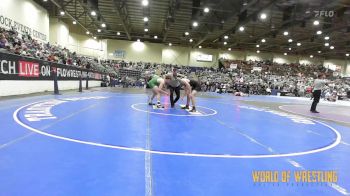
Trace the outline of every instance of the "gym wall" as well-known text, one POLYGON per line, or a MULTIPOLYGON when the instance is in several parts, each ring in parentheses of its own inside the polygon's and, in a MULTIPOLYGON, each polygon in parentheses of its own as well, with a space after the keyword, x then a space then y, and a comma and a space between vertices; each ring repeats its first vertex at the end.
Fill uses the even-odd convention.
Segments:
POLYGON ((34 1, 30 0, 1 0, 0 7, 0 26, 10 30, 11 27, 15 27, 19 33, 29 32, 33 38, 38 39, 45 42, 49 41, 49 17, 47 11, 43 8, 35 3, 34 1))

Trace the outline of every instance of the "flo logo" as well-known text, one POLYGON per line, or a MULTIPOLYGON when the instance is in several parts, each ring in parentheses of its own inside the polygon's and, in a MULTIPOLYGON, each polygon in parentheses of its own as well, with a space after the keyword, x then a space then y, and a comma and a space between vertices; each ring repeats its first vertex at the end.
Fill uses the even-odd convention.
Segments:
POLYGON ((335 13, 334 11, 319 10, 315 10, 317 11, 314 11, 315 15, 315 17, 333 17, 335 13))

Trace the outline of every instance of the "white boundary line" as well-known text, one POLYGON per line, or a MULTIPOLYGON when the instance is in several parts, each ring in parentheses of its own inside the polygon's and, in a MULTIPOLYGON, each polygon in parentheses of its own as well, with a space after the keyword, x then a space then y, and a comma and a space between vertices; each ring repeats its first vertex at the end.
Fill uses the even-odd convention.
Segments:
POLYGON ((18 124, 25 128, 42 135, 44 135, 49 137, 77 143, 88 145, 108 148, 138 152, 143 152, 162 155, 183 156, 194 157, 217 158, 238 158, 242 159, 263 158, 270 158, 285 157, 298 156, 316 153, 328 150, 338 145, 341 141, 341 136, 339 132, 332 127, 322 122, 311 119, 310 120, 317 122, 331 129, 337 136, 335 141, 331 144, 327 146, 317 149, 306 151, 293 153, 275 154, 251 155, 240 155, 218 154, 205 154, 197 153, 175 152, 160 151, 154 150, 149 150, 141 148, 136 148, 110 145, 93 142, 83 141, 66 137, 59 136, 42 131, 29 126, 19 120, 18 115, 19 111, 26 107, 36 103, 32 103, 23 106, 17 109, 13 114, 13 118, 16 122, 18 124))
MULTIPOLYGON (((151 153, 146 152, 144 153, 145 157, 145 196, 152 196, 153 192, 152 179, 152 158, 151 153)), ((150 119, 150 115, 151 114, 147 113, 147 124, 146 131, 147 135, 146 142, 146 149, 149 150, 151 149, 151 138, 150 119)))
POLYGON ((147 103, 135 103, 137 104, 133 104, 131 107, 135 110, 142 112, 156 114, 160 115, 175 116, 192 116, 190 117, 195 116, 211 116, 217 114, 217 111, 209 108, 200 106, 195 106, 198 108, 203 108, 207 109, 211 111, 213 111, 213 113, 205 114, 191 114, 193 115, 189 114, 170 114, 164 113, 154 112, 143 110, 140 109, 135 106, 140 105, 147 105, 147 103))
POLYGON ((279 109, 283 110, 283 111, 295 114, 304 116, 309 117, 316 118, 324 120, 332 121, 336 122, 345 123, 349 124, 350 122, 347 122, 339 120, 329 119, 317 116, 314 116, 300 113, 291 111, 287 109, 282 108, 285 106, 289 107, 287 106, 299 106, 297 105, 282 105, 278 107, 280 108, 279 109))

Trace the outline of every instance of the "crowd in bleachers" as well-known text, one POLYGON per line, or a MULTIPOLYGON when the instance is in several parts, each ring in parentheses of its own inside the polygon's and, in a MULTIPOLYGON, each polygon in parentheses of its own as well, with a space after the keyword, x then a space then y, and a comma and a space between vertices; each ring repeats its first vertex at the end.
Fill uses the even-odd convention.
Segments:
POLYGON ((201 83, 203 91, 216 92, 242 92, 246 94, 265 95, 281 95, 303 97, 310 97, 314 80, 319 73, 327 73, 329 85, 324 88, 324 98, 335 96, 341 99, 347 99, 350 89, 350 80, 343 79, 333 76, 333 71, 325 68, 323 66, 291 64, 281 64, 268 62, 246 61, 240 61, 235 69, 224 67, 220 68, 195 68, 187 66, 181 66, 166 64, 156 64, 137 62, 124 63, 123 68, 138 70, 142 73, 140 78, 135 81, 130 80, 130 86, 139 86, 134 83, 140 83, 145 84, 148 77, 154 74, 161 75, 171 72, 172 67, 176 67, 179 73, 191 79, 197 80, 201 83), (260 71, 253 71, 252 64, 263 67, 260 71))
POLYGON ((124 87, 144 87, 149 77, 154 74, 161 75, 171 72, 173 67, 177 67, 179 73, 191 79, 197 80, 201 83, 203 91, 222 92, 242 92, 248 94, 267 95, 271 94, 275 95, 278 94, 296 96, 310 96, 314 78, 320 73, 327 73, 328 77, 331 82, 324 90, 324 97, 331 97, 335 95, 342 98, 346 97, 350 90, 350 81, 333 76, 333 71, 326 68, 321 65, 302 65, 294 63, 288 64, 282 64, 269 61, 230 61, 221 59, 219 63, 219 68, 203 68, 165 64, 138 62, 129 62, 110 60, 103 60, 92 57, 82 56, 63 47, 48 43, 43 43, 34 39, 28 34, 19 34, 14 30, 6 30, 0 27, 0 52, 7 52, 28 57, 64 64, 68 66, 74 66, 110 74, 107 79, 110 86, 121 85, 124 87), (141 75, 134 76, 120 74, 121 69, 128 70, 139 71, 141 75), (232 63, 236 66, 231 67, 232 63))
POLYGON ((52 44, 48 43, 44 43, 32 38, 29 34, 20 34, 16 31, 12 29, 8 30, 0 27, 0 52, 7 52, 28 57, 34 58, 57 63, 64 64, 68 66, 74 66, 100 72, 107 73, 114 73, 117 71, 108 64, 103 62, 100 62, 97 58, 79 55, 75 52, 69 51, 67 48, 52 44))
POLYGON ((324 90, 324 98, 337 97, 340 99, 348 99, 350 91, 350 80, 348 79, 341 78, 331 70, 319 65, 281 64, 268 61, 226 61, 220 70, 220 71, 208 69, 201 71, 199 75, 205 90, 215 91, 217 88, 224 87, 225 90, 230 89, 235 92, 243 92, 247 94, 266 95, 274 94, 275 95, 279 94, 284 95, 302 97, 307 96, 305 97, 311 96, 312 88, 314 80, 320 73, 326 73, 328 84, 324 90), (254 67, 262 67, 258 71, 254 71, 254 67), (226 64, 235 64, 234 69, 226 64), (221 83, 217 81, 218 79, 221 83))

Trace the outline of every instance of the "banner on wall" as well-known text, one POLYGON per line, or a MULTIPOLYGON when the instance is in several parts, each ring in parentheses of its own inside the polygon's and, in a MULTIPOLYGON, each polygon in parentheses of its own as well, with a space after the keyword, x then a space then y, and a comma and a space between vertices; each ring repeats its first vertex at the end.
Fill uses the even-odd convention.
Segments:
POLYGON ((199 61, 208 62, 212 62, 213 60, 213 55, 199 54, 198 53, 196 60, 199 61))
POLYGON ((118 49, 114 51, 113 55, 117 58, 123 58, 121 59, 125 58, 126 54, 126 51, 124 50, 118 49))
POLYGON ((15 21, 8 17, 1 14, 0 12, 0 27, 2 27, 6 29, 12 29, 20 33, 21 34, 28 34, 32 36, 33 38, 38 39, 43 41, 47 41, 47 35, 41 32, 35 30, 16 21, 15 21))
POLYGON ((101 80, 105 75, 97 72, 90 71, 76 67, 56 63, 35 59, 21 56, 17 55, 4 53, 0 53, 0 80, 53 80, 54 72, 58 73, 57 74, 58 80, 78 80, 81 75, 83 79, 84 78, 89 77, 90 80, 101 80))
POLYGON ((233 69, 237 69, 237 64, 232 64, 234 63, 230 64, 230 68, 233 69))
POLYGON ((338 66, 333 64, 329 64, 325 66, 327 68, 333 71, 336 71, 337 67, 338 66))
POLYGON ((328 64, 323 67, 325 67, 333 71, 337 71, 341 72, 341 68, 343 68, 339 65, 332 64, 328 64))

